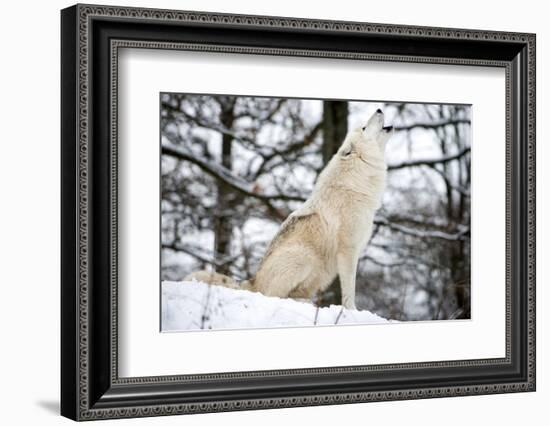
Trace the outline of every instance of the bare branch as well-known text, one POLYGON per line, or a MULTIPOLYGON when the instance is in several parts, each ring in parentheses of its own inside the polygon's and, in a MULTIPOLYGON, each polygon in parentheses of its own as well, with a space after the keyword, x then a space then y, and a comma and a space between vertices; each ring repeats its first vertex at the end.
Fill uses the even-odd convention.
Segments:
POLYGON ((444 232, 439 230, 423 230, 410 228, 399 224, 393 223, 384 218, 375 218, 374 223, 378 225, 385 226, 391 229, 402 233, 420 238, 434 238, 443 239, 449 241, 458 241, 469 235, 470 231, 469 227, 465 227, 453 233, 444 232))
POLYGON ((471 151, 471 147, 467 147, 458 152, 458 153, 445 156, 439 158, 429 159, 410 160, 388 166, 388 170, 395 170, 404 168, 408 167, 429 166, 431 167, 437 164, 442 164, 459 159, 471 151))
POLYGON ((244 180, 234 175, 226 168, 214 163, 205 161, 196 157, 191 153, 181 148, 172 146, 162 145, 162 153, 183 160, 187 161, 199 166, 205 172, 215 178, 223 182, 235 190, 247 196, 251 196, 263 200, 271 201, 272 200, 295 201, 305 201, 305 197, 282 194, 264 194, 257 192, 254 188, 254 184, 244 180))
POLYGON ((235 261, 238 256, 229 257, 221 260, 217 260, 212 257, 206 256, 200 253, 198 249, 184 245, 175 243, 175 242, 170 243, 166 243, 162 242, 162 248, 170 250, 187 254, 205 263, 210 264, 218 268, 222 267, 235 261))
POLYGON ((255 177, 257 177, 264 172, 265 168, 270 161, 275 158, 279 156, 285 158, 289 154, 301 150, 312 142, 320 131, 321 131, 323 122, 320 121, 310 130, 308 134, 304 136, 303 140, 297 141, 292 142, 285 148, 281 150, 274 149, 271 153, 266 155, 262 155, 263 160, 262 162, 254 174, 255 177))
POLYGON ((384 262, 377 259, 373 257, 368 255, 364 255, 358 260, 362 261, 366 260, 371 262, 379 266, 384 267, 396 267, 405 265, 408 262, 405 260, 401 260, 394 262, 384 262))
POLYGON ((210 123, 206 121, 199 117, 191 115, 184 111, 178 110, 173 113, 177 118, 178 115, 195 124, 200 127, 218 132, 222 135, 228 136, 235 140, 239 141, 244 146, 249 148, 254 147, 254 150, 258 151, 262 147, 257 146, 255 140, 244 135, 236 133, 236 132, 226 127, 221 124, 215 123, 210 123))
POLYGON ((398 126, 394 126, 395 131, 408 131, 416 128, 427 129, 437 129, 448 125, 467 124, 471 123, 470 119, 450 119, 448 120, 437 121, 422 123, 418 122, 410 125, 398 126))
POLYGON ((430 166, 430 168, 439 174, 445 182, 445 184, 462 195, 466 197, 470 197, 470 193, 469 189, 458 186, 453 184, 445 173, 434 166, 430 166))

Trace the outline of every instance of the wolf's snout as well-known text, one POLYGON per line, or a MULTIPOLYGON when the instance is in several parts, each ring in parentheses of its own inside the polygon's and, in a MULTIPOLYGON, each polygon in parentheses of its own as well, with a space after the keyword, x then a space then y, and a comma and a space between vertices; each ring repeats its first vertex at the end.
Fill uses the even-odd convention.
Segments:
POLYGON ((367 137, 371 137, 382 131, 384 124, 384 115, 381 109, 377 109, 376 111, 370 118, 362 129, 367 137))

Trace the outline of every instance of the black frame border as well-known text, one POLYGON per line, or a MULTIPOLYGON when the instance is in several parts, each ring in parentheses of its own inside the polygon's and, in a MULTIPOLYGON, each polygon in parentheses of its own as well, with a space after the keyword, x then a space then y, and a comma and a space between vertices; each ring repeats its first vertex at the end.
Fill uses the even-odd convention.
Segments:
POLYGON ((535 35, 530 34, 286 18, 84 5, 77 5, 61 11, 61 100, 62 281, 61 286, 61 414, 75 420, 144 416, 437 397, 525 391, 535 391, 535 35), (117 196, 116 141, 117 49, 123 47, 170 49, 323 57, 356 60, 377 60, 505 67, 506 71, 507 147, 506 181, 507 185, 506 273, 507 279, 507 357, 500 359, 270 371, 181 376, 117 378, 116 276, 117 238, 116 207, 117 196))

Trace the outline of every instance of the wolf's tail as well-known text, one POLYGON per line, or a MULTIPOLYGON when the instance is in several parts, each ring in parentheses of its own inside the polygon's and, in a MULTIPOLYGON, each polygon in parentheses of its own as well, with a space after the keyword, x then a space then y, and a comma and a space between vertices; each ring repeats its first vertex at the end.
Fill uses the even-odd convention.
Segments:
POLYGON ((234 279, 223 274, 202 270, 201 271, 197 271, 190 274, 185 277, 183 281, 190 281, 194 280, 203 282, 208 284, 221 286, 233 289, 239 289, 243 290, 254 291, 253 288, 252 281, 246 280, 239 282, 234 279))

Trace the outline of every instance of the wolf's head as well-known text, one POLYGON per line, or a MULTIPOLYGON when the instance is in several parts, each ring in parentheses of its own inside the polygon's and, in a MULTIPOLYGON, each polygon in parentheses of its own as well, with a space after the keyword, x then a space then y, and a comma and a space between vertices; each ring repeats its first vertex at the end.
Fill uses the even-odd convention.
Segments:
POLYGON ((337 154, 340 160, 345 162, 352 161, 362 161, 370 169, 374 172, 381 169, 386 170, 385 155, 384 155, 386 143, 393 134, 393 126, 384 127, 384 114, 379 108, 370 118, 364 126, 357 128, 349 132, 344 141, 337 154))

